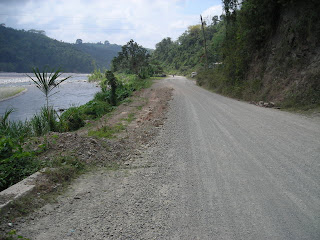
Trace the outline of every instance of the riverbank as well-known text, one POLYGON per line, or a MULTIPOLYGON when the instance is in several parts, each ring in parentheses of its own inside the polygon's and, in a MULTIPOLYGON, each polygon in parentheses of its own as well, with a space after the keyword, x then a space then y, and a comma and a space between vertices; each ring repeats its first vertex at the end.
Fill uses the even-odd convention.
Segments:
POLYGON ((4 88, 0 88, 0 102, 3 101, 19 96, 27 92, 27 89, 22 87, 2 87, 4 88))

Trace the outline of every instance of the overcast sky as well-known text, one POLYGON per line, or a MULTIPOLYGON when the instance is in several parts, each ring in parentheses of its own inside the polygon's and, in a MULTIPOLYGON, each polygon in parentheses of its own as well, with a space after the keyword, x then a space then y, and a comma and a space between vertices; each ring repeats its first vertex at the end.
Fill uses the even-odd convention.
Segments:
POLYGON ((86 42, 103 42, 107 39, 110 43, 114 43, 122 45, 132 39, 145 47, 152 48, 165 37, 170 37, 174 40, 186 30, 188 26, 200 23, 199 16, 201 14, 210 19, 215 15, 221 16, 222 12, 221 0, 129 0, 0 0, 0 23, 5 23, 7 27, 29 30, 29 29, 44 30, 49 37, 66 42, 74 43, 79 38, 86 42))

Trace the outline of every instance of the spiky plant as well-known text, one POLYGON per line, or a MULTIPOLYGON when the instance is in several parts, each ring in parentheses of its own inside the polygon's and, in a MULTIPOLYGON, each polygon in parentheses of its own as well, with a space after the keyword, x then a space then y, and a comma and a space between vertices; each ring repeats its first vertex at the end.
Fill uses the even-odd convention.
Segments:
POLYGON ((51 91, 57 87, 63 82, 72 76, 69 76, 65 78, 59 79, 59 78, 62 74, 61 70, 50 69, 46 66, 41 74, 39 68, 33 68, 32 70, 36 78, 32 78, 31 76, 27 75, 34 83, 39 90, 45 95, 46 100, 46 104, 47 122, 49 125, 51 131, 56 129, 55 128, 53 122, 52 124, 52 119, 55 119, 55 113, 52 107, 50 110, 49 103, 49 97, 53 95, 54 93, 50 95, 51 91))
POLYGON ((27 74, 27 75, 35 84, 38 89, 45 95, 46 99, 46 106, 49 112, 49 97, 53 95, 52 93, 50 96, 51 91, 57 87, 63 82, 69 78, 72 76, 69 76, 62 79, 58 79, 62 74, 61 70, 50 69, 47 67, 45 67, 42 73, 40 72, 39 68, 33 68, 32 70, 36 78, 33 78, 27 74))
POLYGON ((7 108, 3 116, 0 116, 0 129, 4 131, 8 128, 9 124, 9 116, 13 111, 14 113, 14 109, 13 108, 9 108, 8 110, 7 108))

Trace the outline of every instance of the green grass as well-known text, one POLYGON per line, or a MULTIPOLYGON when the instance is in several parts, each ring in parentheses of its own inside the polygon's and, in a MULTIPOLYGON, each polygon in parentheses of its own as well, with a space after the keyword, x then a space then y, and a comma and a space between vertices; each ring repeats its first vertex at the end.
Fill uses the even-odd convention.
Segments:
POLYGON ((26 88, 18 87, 3 87, 1 88, 0 89, 0 100, 6 99, 7 98, 12 97, 20 93, 25 90, 26 90, 26 88))
POLYGON ((126 128, 122 123, 119 123, 114 126, 110 127, 111 126, 104 126, 101 128, 95 131, 94 130, 90 130, 88 133, 88 136, 93 136, 101 138, 107 138, 112 139, 110 138, 115 138, 115 134, 120 132, 126 128))
POLYGON ((127 118, 124 118, 123 120, 129 123, 131 123, 135 118, 135 113, 130 113, 127 118))

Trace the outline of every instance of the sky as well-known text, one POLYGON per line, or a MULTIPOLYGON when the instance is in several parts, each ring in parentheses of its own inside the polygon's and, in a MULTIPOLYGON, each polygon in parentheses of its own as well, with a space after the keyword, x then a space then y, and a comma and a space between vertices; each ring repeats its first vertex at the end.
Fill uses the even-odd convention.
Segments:
POLYGON ((122 45, 126 44, 131 39, 135 40, 138 44, 148 48, 155 48, 155 44, 161 41, 163 38, 170 37, 175 40, 191 25, 195 25, 200 23, 200 13, 208 21, 215 15, 221 16, 222 12, 222 7, 221 0, 130 0, 0 0, 0 23, 4 23, 8 27, 27 30, 33 29, 45 31, 48 37, 71 43, 75 43, 76 39, 81 39, 85 42, 103 42, 107 40, 111 43, 122 45))

